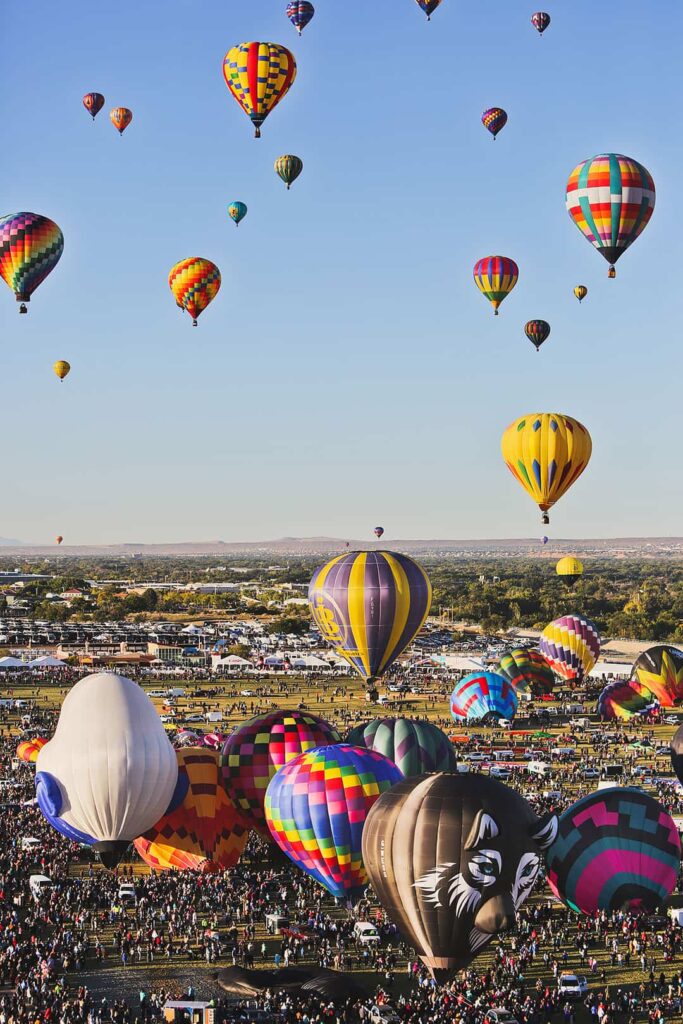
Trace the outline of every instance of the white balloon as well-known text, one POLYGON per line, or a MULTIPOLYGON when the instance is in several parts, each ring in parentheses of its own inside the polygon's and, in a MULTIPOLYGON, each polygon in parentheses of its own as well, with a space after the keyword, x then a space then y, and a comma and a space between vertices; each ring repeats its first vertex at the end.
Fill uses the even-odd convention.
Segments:
POLYGON ((146 831, 165 813, 173 795, 178 775, 177 758, 154 706, 140 687, 128 678, 108 673, 98 673, 84 678, 74 685, 63 703, 54 736, 40 751, 36 766, 37 773, 48 773, 57 783, 61 800, 58 816, 62 821, 93 838, 97 843, 131 841, 146 831))

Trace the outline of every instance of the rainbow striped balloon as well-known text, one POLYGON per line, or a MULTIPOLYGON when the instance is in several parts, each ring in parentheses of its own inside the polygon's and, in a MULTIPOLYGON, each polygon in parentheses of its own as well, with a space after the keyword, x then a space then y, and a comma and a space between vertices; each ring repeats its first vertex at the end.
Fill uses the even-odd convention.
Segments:
POLYGON ((657 801, 639 790, 615 787, 591 794, 573 805, 560 817, 557 837, 546 853, 547 877, 551 889, 571 910, 588 914, 603 910, 609 913, 620 909, 651 912, 659 906, 675 888, 680 864, 681 846, 678 831, 671 817, 657 801))
POLYGON ((309 586, 308 599, 314 621, 323 636, 342 657, 369 683, 386 671, 412 641, 421 628, 429 612, 432 594, 431 584, 424 570, 408 556, 387 551, 350 552, 335 558, 316 570, 309 586))
POLYGON ((482 115, 482 122, 486 129, 492 134, 495 141, 497 135, 505 126, 508 120, 508 116, 505 110, 496 106, 485 111, 482 115))
POLYGON ((588 675, 596 663, 600 653, 601 644, 597 629, 593 623, 583 617, 575 615, 565 615, 551 622, 542 633, 539 643, 540 652, 544 655, 555 673, 566 680, 580 682, 588 675))
POLYGON ((656 697, 636 680, 628 681, 614 681, 605 686, 598 697, 597 710, 602 720, 616 720, 628 721, 635 715, 645 710, 650 706, 655 704, 656 697))
POLYGON ((482 293, 492 304, 495 315, 498 315, 499 306, 515 287, 519 277, 519 269, 514 260, 503 256, 489 256, 479 260, 475 265, 473 273, 475 282, 482 293))
POLYGON ((465 720, 477 720, 486 718, 491 715, 500 718, 513 719, 517 711, 518 703, 517 693, 511 683, 503 676, 493 672, 483 672, 469 674, 457 683, 451 696, 451 713, 456 722, 461 723, 465 720))
POLYGON ((378 753, 346 744, 322 746, 302 754, 279 770, 268 786, 265 802, 266 821, 276 843, 295 864, 315 879, 336 897, 353 903, 362 897, 368 880, 361 854, 362 831, 369 811, 380 795, 402 780, 402 773, 393 762, 378 753))
POLYGON ((20 312, 26 313, 25 303, 29 302, 34 291, 50 273, 61 258, 64 246, 64 238, 58 225, 47 217, 29 212, 21 212, 0 218, 0 274, 21 305, 20 312))
POLYGON ((193 326, 197 326, 197 319, 213 300, 221 288, 221 275, 217 266, 208 259, 192 257, 180 261, 173 266, 169 274, 168 281, 178 307, 187 311, 193 320, 193 326))
POLYGON ((540 697, 553 691, 555 684, 554 674, 546 658, 537 651, 523 648, 517 648, 503 655, 500 659, 496 671, 510 682, 517 693, 525 693, 530 691, 534 697, 540 697))

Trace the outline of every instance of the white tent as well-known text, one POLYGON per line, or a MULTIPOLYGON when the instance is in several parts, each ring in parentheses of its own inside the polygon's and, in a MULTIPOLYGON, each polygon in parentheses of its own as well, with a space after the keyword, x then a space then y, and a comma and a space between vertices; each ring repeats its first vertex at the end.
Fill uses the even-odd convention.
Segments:
POLYGON ((19 659, 12 657, 5 657, 0 659, 0 670, 17 669, 27 669, 27 664, 19 659))
POLYGON ((435 656, 434 660, 443 665, 448 669, 453 670, 470 672, 481 671, 484 666, 480 660, 470 657, 455 655, 445 655, 441 656, 435 656))
POLYGON ((296 656, 292 660, 292 665, 294 668, 315 669, 330 669, 330 664, 322 659, 312 655, 296 656))
POLYGON ((64 667, 65 662, 52 656, 42 656, 30 662, 28 667, 33 669, 44 668, 59 668, 64 667))
POLYGON ((632 670, 632 663, 606 662, 598 662, 590 672, 589 677, 597 678, 616 677, 630 677, 632 670))
POLYGON ((253 668, 251 662, 236 655, 229 655, 225 657, 214 660, 212 666, 214 671, 241 671, 253 668))

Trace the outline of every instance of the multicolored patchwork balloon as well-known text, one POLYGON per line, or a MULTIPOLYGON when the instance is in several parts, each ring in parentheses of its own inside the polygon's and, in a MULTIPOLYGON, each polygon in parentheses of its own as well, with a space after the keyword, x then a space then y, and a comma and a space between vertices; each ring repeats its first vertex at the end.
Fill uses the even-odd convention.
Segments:
POLYGON ((234 201, 228 207, 228 214, 237 226, 246 215, 248 211, 246 204, 240 201, 234 201))
POLYGON ((315 9, 312 3, 307 0, 292 0, 288 4, 286 10, 286 14, 290 21, 296 29, 299 35, 314 17, 315 9))
POLYGON ((579 164, 570 174, 566 192, 566 205, 570 216, 583 235, 610 264, 608 276, 615 277, 615 263, 647 226, 654 210, 656 195, 654 181, 645 167, 631 158, 616 154, 600 154, 579 164))
POLYGON ((44 738, 38 737, 32 740, 20 742, 16 749, 16 756, 27 763, 35 763, 37 759, 39 751, 48 741, 44 738))
POLYGON ((628 721, 635 715, 644 711, 655 703, 655 697, 650 691, 636 680, 628 681, 615 681, 608 684, 600 693, 597 704, 597 711, 602 720, 617 720, 628 721))
POLYGON ((166 870, 174 869, 195 871, 207 874, 230 869, 237 863, 247 843, 248 829, 221 784, 218 753, 210 750, 188 747, 177 751, 178 777, 184 791, 183 802, 133 842, 136 849, 146 864, 155 869, 166 870))
POLYGON ((490 716, 512 720, 517 712, 518 698, 513 685, 503 676, 494 672, 481 672, 467 675, 456 684, 451 696, 451 713, 456 722, 485 719, 490 716))
POLYGON ((683 702, 683 652, 672 645, 657 645, 648 649, 637 658, 633 666, 632 673, 633 679, 653 693, 655 697, 663 707, 672 707, 683 702))
POLYGON ((531 692, 535 698, 552 693, 555 685, 555 680, 553 672, 546 658, 539 651, 522 648, 517 648, 503 655, 496 667, 496 672, 508 680, 518 694, 531 692))
POLYGON ((121 136, 132 121, 133 117, 132 111, 130 109, 123 107, 116 107, 110 113, 110 120, 121 136))
POLYGON ((504 109, 497 107, 493 107, 485 111, 482 115, 481 119, 484 126, 492 135, 495 142, 497 134, 505 127, 508 120, 508 115, 504 109))
POLYGON ((323 719, 307 712, 278 710, 257 716, 247 721, 225 740, 220 758, 222 780, 226 791, 239 810, 245 822, 267 838, 271 837, 263 814, 266 790, 270 781, 278 770, 302 753, 323 745, 327 746, 341 742, 340 733, 323 719))
POLYGON ((21 212, 0 218, 0 274, 7 285, 14 293, 17 301, 21 303, 19 313, 27 313, 26 306, 35 290, 45 279, 59 262, 64 248, 64 238, 58 225, 47 217, 29 212, 21 212))
POLYGON ((419 6, 427 16, 428 22, 431 18, 431 14, 439 7, 442 0, 416 0, 419 6))
POLYGON ((538 352, 541 346, 547 339, 551 332, 550 324, 544 320, 536 319, 527 322, 524 329, 526 335, 535 347, 538 352))
POLYGON ((429 612, 432 594, 430 581, 422 568, 408 556, 388 551, 351 552, 338 556, 316 570, 309 586, 308 597, 313 620, 324 638, 358 673, 369 685, 389 668, 419 632, 429 612))
POLYGON ((547 877, 551 889, 571 910, 592 915, 598 911, 652 911, 659 907, 675 887, 680 866, 681 846, 678 831, 671 817, 657 801, 639 790, 615 787, 594 793, 578 801, 560 816, 557 837, 546 853, 547 877))
POLYGON ((255 128, 255 137, 260 138, 261 126, 269 114, 285 96, 296 78, 297 66, 293 54, 282 45, 266 42, 245 42, 234 47, 226 53, 223 63, 223 73, 226 85, 235 99, 250 119, 255 128))
POLYGON ((361 845, 363 829, 368 813, 380 795, 402 780, 402 774, 394 763, 376 752, 346 744, 319 747, 299 756, 279 770, 268 786, 265 802, 266 821, 276 843, 291 860, 338 898, 353 904, 363 897, 368 878, 362 860, 361 845))
POLYGON ((549 14, 545 12, 539 11, 531 15, 531 23, 541 36, 551 23, 551 18, 549 14))
POLYGON ((519 277, 519 269, 514 260, 503 256, 489 256, 479 260, 475 265, 473 273, 475 282, 481 293, 491 302, 496 316, 498 315, 499 306, 515 287, 519 277))
POLYGON ((544 629, 539 642, 539 650, 546 658, 555 674, 566 680, 580 683, 590 672, 596 663, 600 653, 601 644, 597 629, 593 623, 579 615, 567 615, 554 620, 544 629))
POLYGON ((105 102, 105 98, 103 95, 96 92, 90 92, 92 93, 85 94, 82 101, 85 108, 94 120, 97 114, 103 107, 105 102))
POLYGON ((197 326, 197 319, 213 300, 221 288, 221 275, 217 266, 210 260, 198 257, 191 257, 180 261, 174 265, 169 273, 168 281, 178 306, 187 311, 192 318, 193 326, 197 326))
POLYGON ((277 158, 274 165, 276 172, 289 190, 292 183, 301 175, 303 168, 303 161, 297 156, 290 154, 286 154, 277 158))
POLYGON ((347 743, 380 753, 396 764, 406 778, 426 773, 456 770, 456 758, 453 746, 448 738, 438 727, 427 721, 402 718, 377 718, 350 731, 346 739, 347 743))

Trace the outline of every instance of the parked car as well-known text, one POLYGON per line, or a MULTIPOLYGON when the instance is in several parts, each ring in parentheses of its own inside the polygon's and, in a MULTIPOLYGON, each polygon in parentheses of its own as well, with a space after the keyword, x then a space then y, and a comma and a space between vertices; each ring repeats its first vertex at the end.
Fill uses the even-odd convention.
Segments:
POLYGON ((358 922, 354 925, 353 936, 357 944, 364 946, 371 946, 380 944, 380 936, 375 926, 369 922, 358 922))
POLYGON ((558 981, 558 993, 570 999, 582 999, 587 995, 588 989, 586 978, 582 975, 568 974, 561 974, 558 981))
POLYGON ((24 852, 34 852, 42 847, 41 841, 37 838, 28 836, 21 839, 21 850, 24 852))
POLYGON ((583 769, 582 775, 584 779, 594 779, 600 777, 600 772, 598 768, 587 767, 583 769))
POLYGON ((394 1009, 390 1006, 386 1004, 375 1005, 371 1008, 369 1017, 371 1024, 401 1024, 401 1019, 394 1009))
POLYGON ((135 906, 137 905, 137 899, 134 882, 121 882, 118 889, 117 898, 118 902, 124 904, 131 904, 135 906))
POLYGON ((34 874, 29 877, 29 887, 31 894, 37 903, 42 896, 53 888, 53 882, 49 877, 43 874, 34 874))
POLYGON ((484 1024, 519 1024, 516 1018, 510 1012, 503 1008, 495 1007, 486 1012, 484 1019, 484 1024))
POLYGON ((494 778, 505 780, 509 779, 511 775, 511 770, 500 765, 492 764, 489 769, 489 775, 494 778))

